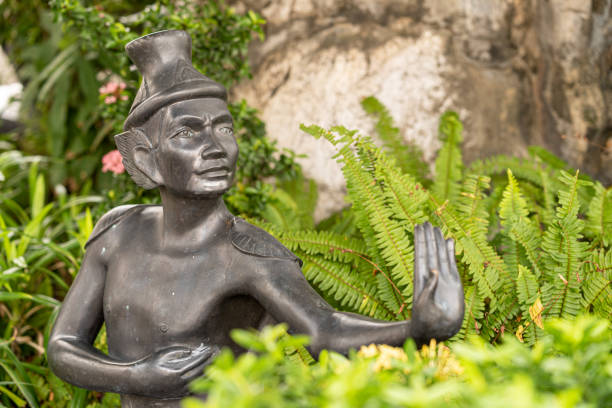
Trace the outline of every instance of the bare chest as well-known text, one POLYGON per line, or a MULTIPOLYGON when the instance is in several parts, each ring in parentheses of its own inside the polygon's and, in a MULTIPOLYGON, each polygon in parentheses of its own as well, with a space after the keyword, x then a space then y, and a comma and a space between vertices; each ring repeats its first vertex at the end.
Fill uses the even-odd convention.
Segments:
POLYGON ((255 327, 263 315, 263 310, 256 301, 248 296, 249 273, 247 264, 239 259, 226 248, 219 248, 206 254, 188 254, 171 257, 163 254, 143 253, 115 258, 108 266, 103 305, 104 314, 110 351, 117 354, 135 356, 158 349, 175 345, 188 345, 196 347, 201 344, 212 344, 223 346, 230 341, 228 331, 235 327, 255 327))

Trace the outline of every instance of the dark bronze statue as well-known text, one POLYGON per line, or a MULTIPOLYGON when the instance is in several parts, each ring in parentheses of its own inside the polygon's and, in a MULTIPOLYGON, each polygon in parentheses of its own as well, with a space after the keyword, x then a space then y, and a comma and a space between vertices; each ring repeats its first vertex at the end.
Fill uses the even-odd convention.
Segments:
POLYGON ((422 343, 432 338, 447 339, 459 330, 464 314, 464 297, 455 262, 453 240, 445 240, 439 230, 428 223, 415 229, 416 265, 412 321, 385 322, 334 310, 309 286, 301 271, 301 261, 269 234, 230 214, 221 197, 232 185, 238 153, 224 87, 199 73, 191 64, 191 37, 184 31, 163 31, 139 38, 126 45, 127 53, 144 77, 124 127, 125 132, 115 137, 125 167, 135 182, 146 189, 159 188, 162 206, 133 205, 115 208, 100 219, 88 241, 82 267, 63 304, 49 340, 48 357, 51 368, 61 378, 82 388, 122 394, 122 407, 178 407, 180 398, 188 394, 188 382, 199 376, 223 346, 243 353, 228 335, 233 328, 257 328, 276 322, 287 322, 292 333, 305 333, 313 339, 309 350, 316 355, 325 348, 342 352, 370 343, 402 344, 409 336, 422 343), (105 322, 109 354, 104 354, 91 345, 105 322))

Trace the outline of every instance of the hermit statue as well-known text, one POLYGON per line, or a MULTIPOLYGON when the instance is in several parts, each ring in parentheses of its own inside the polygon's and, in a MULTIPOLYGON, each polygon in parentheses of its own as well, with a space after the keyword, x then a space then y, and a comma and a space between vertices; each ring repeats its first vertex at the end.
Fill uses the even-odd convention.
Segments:
POLYGON ((48 361, 54 373, 69 383, 87 389, 121 394, 122 407, 178 407, 181 398, 188 395, 188 383, 200 375, 224 346, 244 353, 228 336, 233 328, 260 328, 268 324, 287 322, 291 332, 311 336, 310 351, 316 356, 323 348, 342 352, 370 343, 402 344, 409 337, 422 344, 432 338, 446 340, 460 329, 464 312, 464 297, 455 261, 453 240, 445 240, 440 231, 427 223, 415 229, 415 271, 412 321, 386 322, 334 310, 308 284, 301 271, 301 261, 268 233, 229 213, 221 196, 232 186, 238 154, 225 88, 197 71, 191 64, 191 39, 185 31, 162 31, 139 38, 126 45, 126 52, 144 78, 124 126, 124 132, 114 137, 126 169, 136 183, 146 189, 159 188, 162 205, 136 205, 116 207, 101 218, 88 240, 82 266, 61 308, 48 343, 48 361), (93 347, 93 343, 104 323, 106 327, 108 355, 93 347))

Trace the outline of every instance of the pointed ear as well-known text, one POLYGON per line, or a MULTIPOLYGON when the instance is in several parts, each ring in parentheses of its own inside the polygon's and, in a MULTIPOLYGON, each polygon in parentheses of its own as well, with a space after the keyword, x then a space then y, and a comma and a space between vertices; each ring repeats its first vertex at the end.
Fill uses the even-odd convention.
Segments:
POLYGON ((153 148, 146 135, 140 129, 132 129, 115 136, 115 141, 118 149, 122 156, 122 161, 125 168, 136 184, 145 189, 151 189, 159 186, 161 182, 155 161, 152 152, 153 148))

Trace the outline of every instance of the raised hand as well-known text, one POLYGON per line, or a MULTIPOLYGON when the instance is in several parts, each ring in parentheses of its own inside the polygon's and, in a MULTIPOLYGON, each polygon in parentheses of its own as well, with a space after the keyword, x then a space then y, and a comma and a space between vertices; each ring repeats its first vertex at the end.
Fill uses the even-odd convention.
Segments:
POLYGON ((133 377, 138 378, 141 385, 138 394, 146 396, 163 398, 185 396, 188 392, 188 386, 191 381, 202 375, 204 369, 218 352, 218 348, 203 345, 195 349, 179 346, 174 346, 159 351, 142 360, 135 364, 134 368, 136 372, 133 377))
POLYGON ((416 226, 414 231, 415 243, 414 294, 412 313, 411 333, 413 338, 419 343, 426 343, 432 338, 439 340, 444 340, 459 332, 464 316, 464 293, 455 262, 454 243, 452 239, 445 240, 439 228, 432 227, 431 223, 427 222, 425 224, 416 226))

